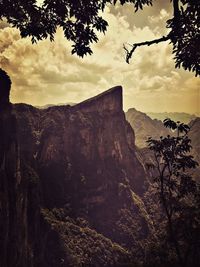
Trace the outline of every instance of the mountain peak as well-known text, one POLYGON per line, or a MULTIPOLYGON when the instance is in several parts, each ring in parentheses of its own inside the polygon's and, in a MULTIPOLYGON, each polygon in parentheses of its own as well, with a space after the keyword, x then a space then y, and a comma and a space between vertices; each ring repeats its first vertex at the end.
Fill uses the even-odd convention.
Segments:
POLYGON ((122 97, 122 87, 120 86, 115 86, 104 92, 96 96, 86 100, 72 107, 71 109, 76 111, 77 110, 85 112, 89 112, 93 111, 104 112, 104 111, 115 112, 121 111, 123 110, 122 97))

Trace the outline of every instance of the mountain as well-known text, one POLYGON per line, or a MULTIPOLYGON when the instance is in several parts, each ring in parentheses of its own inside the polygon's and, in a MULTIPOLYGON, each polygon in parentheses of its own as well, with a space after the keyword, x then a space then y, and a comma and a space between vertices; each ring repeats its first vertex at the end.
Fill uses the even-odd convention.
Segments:
POLYGON ((161 113, 147 112, 147 115, 153 119, 157 119, 162 121, 167 118, 169 118, 175 121, 179 121, 187 124, 188 123, 192 120, 196 118, 196 115, 182 112, 178 113, 180 112, 165 112, 161 113))
POLYGON ((196 112, 195 115, 196 117, 200 117, 200 112, 196 112))
POLYGON ((124 266, 130 259, 130 250, 135 256, 153 229, 153 225, 143 203, 143 195, 148 185, 145 170, 136 153, 134 133, 130 125, 126 120, 122 107, 122 88, 118 86, 111 89, 98 96, 71 107, 67 106, 55 106, 44 109, 40 109, 24 104, 7 104, 0 108, 0 220, 0 266, 7 267, 25 267, 92 266, 124 266))
MULTIPOLYGON (((164 127, 162 122, 156 119, 151 119, 148 115, 137 110, 131 107, 126 114, 126 118, 134 130, 135 134, 135 142, 139 149, 137 151, 138 155, 141 159, 142 162, 148 162, 153 156, 151 152, 147 147, 146 142, 149 136, 154 137, 152 138, 158 139, 162 136, 167 136, 169 133, 170 135, 174 134, 164 127)), ((199 139, 200 133, 200 118, 196 117, 195 119, 191 121, 188 125, 190 126, 190 130, 188 135, 191 140, 192 149, 191 153, 196 161, 200 164, 200 137, 199 139)), ((200 165, 196 169, 192 169, 190 173, 196 180, 200 181, 199 172, 200 174, 200 165)), ((151 174, 147 176, 153 176, 151 174)))
POLYGON ((135 141, 137 146, 141 148, 147 146, 146 139, 147 141, 148 137, 152 137, 157 139, 161 136, 165 136, 165 135, 169 134, 169 131, 164 127, 162 122, 156 119, 152 119, 146 114, 142 112, 136 110, 135 108, 130 108, 126 113, 126 118, 134 130, 135 134, 135 141))

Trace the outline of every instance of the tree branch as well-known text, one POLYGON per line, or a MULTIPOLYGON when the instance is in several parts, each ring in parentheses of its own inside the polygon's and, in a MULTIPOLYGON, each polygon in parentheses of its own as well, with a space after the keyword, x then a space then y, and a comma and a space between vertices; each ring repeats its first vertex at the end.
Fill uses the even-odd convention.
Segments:
POLYGON ((132 56, 132 55, 136 49, 137 47, 141 46, 145 46, 145 45, 149 46, 155 44, 157 44, 161 42, 166 42, 164 41, 170 40, 170 36, 169 34, 166 36, 164 36, 160 38, 149 41, 142 42, 140 43, 136 43, 132 45, 132 49, 129 51, 127 47, 124 44, 123 47, 126 52, 126 61, 129 65, 130 60, 132 56))
POLYGON ((173 0, 173 4, 174 14, 174 18, 177 19, 178 19, 179 15, 180 15, 179 4, 179 0, 173 0))

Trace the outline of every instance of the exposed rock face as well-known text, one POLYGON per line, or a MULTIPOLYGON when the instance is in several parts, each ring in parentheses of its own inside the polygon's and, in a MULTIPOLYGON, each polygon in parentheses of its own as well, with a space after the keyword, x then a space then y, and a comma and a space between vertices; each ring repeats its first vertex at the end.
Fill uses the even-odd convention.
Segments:
POLYGON ((1 233, 0 244, 0 266, 33 266, 32 256, 33 258, 32 249, 36 241, 37 231, 39 223, 40 206, 39 203, 39 184, 35 183, 34 180, 37 175, 30 165, 34 166, 34 162, 30 160, 30 156, 25 159, 26 155, 29 155, 28 151, 23 151, 24 144, 30 140, 29 134, 31 133, 25 124, 21 126, 11 105, 0 111, 0 191, 0 229, 1 233), (28 134, 22 136, 28 137, 22 143, 19 137, 23 130, 28 134))
POLYGON ((9 77, 5 71, 0 68, 0 103, 1 107, 5 107, 9 102, 9 98, 11 85, 11 81, 9 77))
POLYGON ((94 266, 119 266, 120 262, 128 259, 128 254, 125 248, 135 245, 127 228, 134 225, 136 226, 130 230, 132 235, 137 235, 140 240, 145 239, 151 227, 145 215, 141 212, 140 207, 144 208, 136 196, 142 196, 145 189, 146 178, 144 170, 135 153, 135 143, 133 130, 126 120, 122 108, 122 87, 116 87, 96 97, 72 107, 68 106, 51 107, 45 110, 40 110, 31 106, 23 104, 14 105, 8 110, 0 110, 1 137, 0 144, 0 190, 1 194, 0 203, 0 230, 3 235, 0 241, 0 262, 3 267, 48 266, 94 266), (90 257, 85 247, 93 248, 90 257), (96 251, 96 246, 101 247, 100 251, 96 251), (78 246, 77 242, 83 245, 78 246), (106 257, 104 253, 108 253, 106 257))

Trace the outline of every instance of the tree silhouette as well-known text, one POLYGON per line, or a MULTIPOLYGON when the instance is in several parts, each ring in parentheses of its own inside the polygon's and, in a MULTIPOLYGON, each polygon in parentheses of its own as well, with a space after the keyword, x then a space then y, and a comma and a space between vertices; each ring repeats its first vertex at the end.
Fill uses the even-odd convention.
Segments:
MULTIPOLYGON (((133 4, 136 12, 141 9, 146 5, 153 5, 155 0, 66 0, 44 0, 42 7, 38 6, 36 0, 18 0, 14 1, 8 0, 0 0, 0 19, 6 18, 11 25, 19 29, 22 37, 30 36, 33 43, 49 37, 53 42, 57 27, 61 27, 67 40, 72 41, 72 53, 82 57, 88 54, 93 54, 90 45, 94 42, 98 42, 97 32, 106 32, 109 23, 101 16, 101 12, 105 11, 105 7, 109 4, 114 4, 119 3, 122 5, 129 3, 133 4)), ((174 12, 173 17, 167 21, 167 27, 169 31, 168 35, 162 37, 155 40, 132 44, 130 50, 125 46, 126 56, 126 60, 128 64, 134 52, 137 47, 146 45, 148 46, 169 40, 172 43, 175 62, 175 67, 178 68, 182 67, 186 70, 194 72, 196 76, 200 74, 200 52, 199 48, 200 40, 200 1, 192 0, 171 0, 174 12)))
POLYGON ((160 137, 160 140, 149 138, 147 142, 150 150, 152 151, 155 159, 155 163, 152 167, 157 173, 154 178, 155 186, 159 201, 160 201, 166 221, 166 229, 168 240, 174 249, 180 266, 198 266, 200 258, 199 250, 200 246, 199 238, 200 230, 200 191, 199 184, 192 179, 189 170, 196 167, 198 164, 189 153, 192 147, 191 145, 191 141, 188 136, 188 133, 190 129, 188 125, 179 122, 175 122, 170 119, 165 119, 164 124, 165 126, 176 132, 176 136, 172 135, 173 136, 160 137))
POLYGON ((126 52, 126 60, 128 64, 133 54, 137 47, 146 45, 148 46, 162 42, 169 41, 173 46, 173 54, 175 54, 175 67, 178 68, 182 67, 186 70, 195 72, 196 76, 200 75, 200 53, 199 49, 200 39, 200 2, 193 0, 172 0, 174 14, 173 18, 167 21, 167 26, 170 30, 167 35, 157 39, 149 41, 138 43, 133 44, 129 51, 125 46, 124 48, 126 52))

